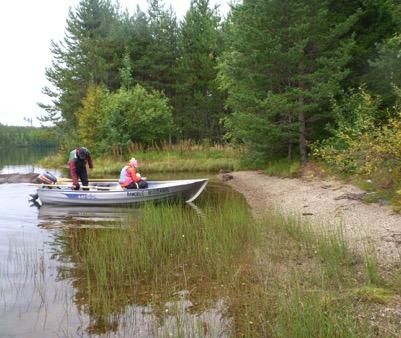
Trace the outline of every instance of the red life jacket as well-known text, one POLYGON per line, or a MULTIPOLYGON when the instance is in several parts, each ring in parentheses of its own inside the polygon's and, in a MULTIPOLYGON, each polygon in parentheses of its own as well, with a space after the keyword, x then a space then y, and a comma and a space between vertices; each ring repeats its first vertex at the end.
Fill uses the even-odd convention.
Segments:
POLYGON ((127 165, 121 170, 119 182, 122 187, 126 187, 127 186, 133 182, 137 183, 140 182, 141 178, 139 174, 137 172, 136 168, 131 166, 127 165))

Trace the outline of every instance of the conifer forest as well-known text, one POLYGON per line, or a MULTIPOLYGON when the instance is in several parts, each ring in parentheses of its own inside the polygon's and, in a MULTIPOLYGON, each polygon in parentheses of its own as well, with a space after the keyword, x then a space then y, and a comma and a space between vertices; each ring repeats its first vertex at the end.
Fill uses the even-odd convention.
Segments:
POLYGON ((298 159, 303 164, 312 156, 349 172, 371 170, 374 162, 365 167, 357 162, 369 152, 371 161, 398 160, 392 149, 401 141, 401 133, 396 127, 401 124, 400 96, 401 73, 401 2, 397 0, 307 0, 245 0, 234 3, 224 17, 206 0, 192 0, 186 15, 178 20, 172 8, 160 0, 150 0, 147 12, 138 7, 134 13, 129 13, 115 2, 107 0, 82 0, 77 7, 70 9, 63 40, 50 43, 54 62, 45 70, 52 87, 42 89, 52 100, 52 104, 42 106, 46 112, 41 121, 50 121, 57 126, 60 140, 67 147, 83 143, 97 153, 108 153, 114 147, 128 150, 131 144, 147 145, 185 140, 214 143, 226 143, 245 147, 244 156, 256 163, 263 163, 272 158, 298 159))

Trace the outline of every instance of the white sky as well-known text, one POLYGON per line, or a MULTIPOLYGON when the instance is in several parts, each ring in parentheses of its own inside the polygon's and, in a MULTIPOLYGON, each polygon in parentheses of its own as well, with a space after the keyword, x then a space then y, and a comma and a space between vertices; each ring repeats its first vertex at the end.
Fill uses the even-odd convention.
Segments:
MULTIPOLYGON (((35 126, 40 124, 35 118, 44 115, 43 111, 37 106, 37 102, 48 102, 47 97, 41 93, 41 89, 48 84, 45 75, 45 68, 51 65, 52 55, 49 49, 51 39, 58 41, 64 37, 65 25, 69 7, 75 7, 80 0, 2 0, 0 6, 0 123, 10 125, 27 125, 23 117, 32 118, 35 126)), ((189 6, 191 0, 164 0, 167 6, 171 4, 179 19, 183 17, 189 6)), ((138 4, 142 10, 146 10, 147 6, 146 0, 120 0, 120 4, 132 13, 138 4)), ((216 4, 220 5, 220 13, 227 14, 229 7, 229 0, 209 0, 212 6, 216 4)))

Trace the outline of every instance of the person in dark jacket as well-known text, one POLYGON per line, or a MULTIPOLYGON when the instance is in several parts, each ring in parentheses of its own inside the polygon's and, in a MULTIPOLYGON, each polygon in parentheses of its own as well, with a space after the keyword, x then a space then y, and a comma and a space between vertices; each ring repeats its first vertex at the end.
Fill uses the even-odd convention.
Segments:
POLYGON ((73 189, 79 190, 80 186, 78 179, 80 179, 83 186, 88 186, 89 182, 86 166, 87 162, 91 170, 93 167, 93 163, 88 149, 84 147, 74 149, 70 153, 69 159, 68 163, 72 180, 73 189))

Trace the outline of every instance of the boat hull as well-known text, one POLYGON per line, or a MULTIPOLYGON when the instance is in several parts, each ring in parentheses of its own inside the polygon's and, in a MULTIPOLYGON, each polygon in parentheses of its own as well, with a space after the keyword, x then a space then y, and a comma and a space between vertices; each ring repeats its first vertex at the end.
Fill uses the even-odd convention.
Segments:
POLYGON ((111 205, 134 204, 140 204, 148 202, 155 202, 169 200, 181 200, 187 202, 191 202, 195 200, 205 188, 208 182, 208 179, 200 179, 196 180, 157 181, 148 181, 149 188, 145 189, 115 190, 95 190, 97 189, 75 191, 68 188, 46 187, 41 187, 37 191, 42 204, 69 205, 111 205))

